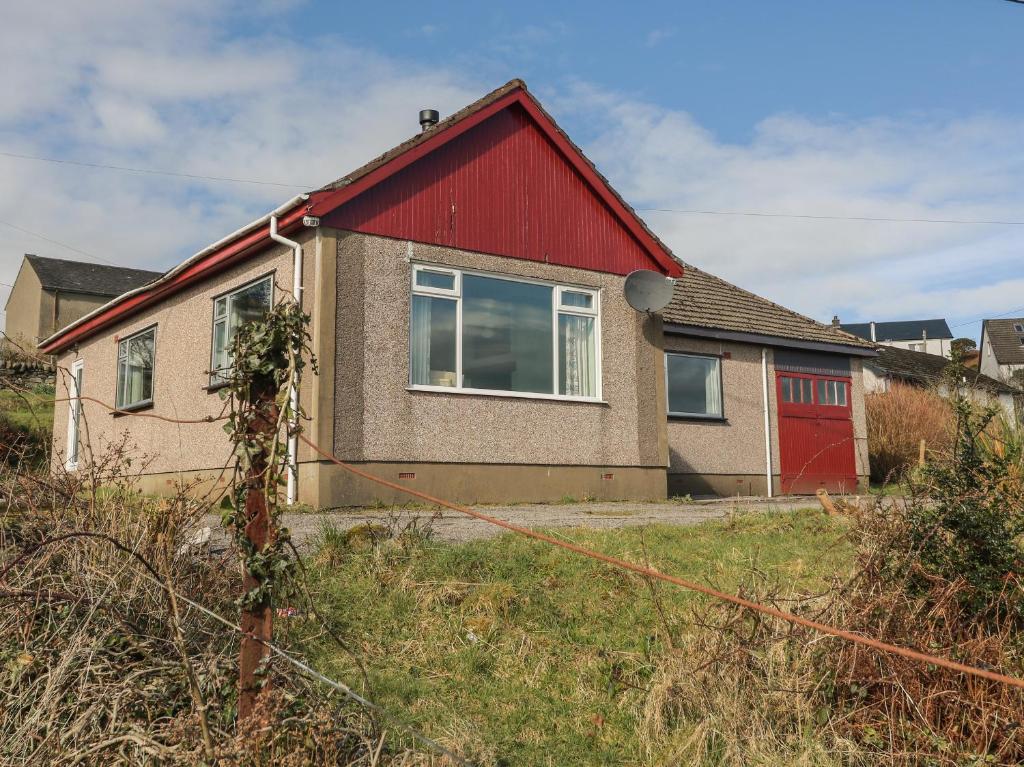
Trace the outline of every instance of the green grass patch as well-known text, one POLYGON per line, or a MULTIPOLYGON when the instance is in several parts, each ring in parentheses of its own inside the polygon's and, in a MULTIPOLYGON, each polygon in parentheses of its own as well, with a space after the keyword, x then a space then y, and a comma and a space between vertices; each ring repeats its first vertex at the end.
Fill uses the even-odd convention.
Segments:
POLYGON ((14 450, 16 454, 24 451, 24 459, 35 465, 45 465, 48 456, 52 437, 54 411, 53 388, 40 386, 30 391, 23 392, 6 389, 0 390, 0 443, 4 456, 9 456, 9 451, 14 450))
MULTIPOLYGON (((690 619, 708 603, 706 597, 664 584, 654 585, 667 619, 661 622, 649 585, 640 577, 513 534, 454 546, 411 536, 384 542, 326 531, 312 565, 314 591, 329 620, 359 651, 370 675, 370 694, 381 704, 402 714, 427 733, 461 749, 482 764, 660 764, 641 734, 643 707, 652 675, 668 650, 667 636, 685 637, 690 619)), ((649 561, 657 569, 734 592, 755 572, 797 590, 817 590, 832 576, 850 571, 852 551, 843 538, 844 526, 817 509, 783 513, 757 513, 692 527, 660 526, 614 530, 560 529, 551 533, 635 562, 649 561)), ((359 676, 350 658, 325 641, 310 649, 317 666, 350 682, 359 676)))

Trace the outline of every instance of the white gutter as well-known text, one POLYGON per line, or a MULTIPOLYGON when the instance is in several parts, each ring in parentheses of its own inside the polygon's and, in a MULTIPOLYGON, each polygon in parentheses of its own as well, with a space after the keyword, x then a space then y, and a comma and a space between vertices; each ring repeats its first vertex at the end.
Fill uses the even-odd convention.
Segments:
MULTIPOLYGON (((294 505, 297 499, 297 439, 299 396, 297 371, 293 371, 290 383, 289 397, 291 413, 288 426, 289 435, 287 445, 287 478, 286 501, 287 505, 294 505)), ((280 235, 277 228, 277 212, 275 211, 269 218, 271 239, 292 248, 294 253, 293 268, 293 283, 292 292, 297 305, 302 306, 302 290, 303 252, 301 244, 280 235)))
POLYGON ((773 475, 770 426, 770 407, 767 356, 767 348, 762 346, 761 353, 764 423, 765 447, 766 477, 767 497, 773 497, 773 475))
POLYGON ((309 194, 301 194, 292 198, 274 210, 249 223, 200 251, 173 268, 158 279, 120 295, 61 329, 36 345, 38 349, 58 339, 73 329, 86 322, 124 300, 165 283, 195 262, 240 236, 267 223, 271 217, 275 217, 291 210, 309 198, 309 194))

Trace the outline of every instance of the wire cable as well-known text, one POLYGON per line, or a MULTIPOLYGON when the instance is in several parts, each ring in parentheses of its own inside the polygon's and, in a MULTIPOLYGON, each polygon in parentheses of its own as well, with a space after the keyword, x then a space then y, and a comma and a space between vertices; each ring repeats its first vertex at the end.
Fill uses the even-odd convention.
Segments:
POLYGON ((638 211, 672 213, 694 215, 708 215, 777 218, 823 220, 906 223, 952 224, 959 225, 983 225, 1024 226, 1024 221, 995 220, 947 219, 912 218, 825 215, 811 214, 792 214, 769 212, 672 209, 666 208, 634 208, 638 211))
POLYGON ((0 150, 0 156, 17 159, 98 169, 113 170, 138 174, 157 175, 197 180, 247 184, 291 188, 313 189, 317 185, 300 185, 276 182, 229 177, 194 174, 162 170, 95 163, 22 154, 0 150))
POLYGON ((24 228, 4 220, 0 220, 0 224, 37 238, 62 247, 79 254, 113 266, 121 266, 113 262, 80 249, 38 233, 24 228))

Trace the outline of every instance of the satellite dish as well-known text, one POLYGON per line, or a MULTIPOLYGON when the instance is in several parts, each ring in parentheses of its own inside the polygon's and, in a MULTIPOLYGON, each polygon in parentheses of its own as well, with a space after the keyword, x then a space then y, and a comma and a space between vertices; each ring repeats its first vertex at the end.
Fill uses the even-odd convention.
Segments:
POLYGON ((672 299, 675 280, 649 270, 636 270, 629 274, 625 280, 624 289, 625 298, 629 305, 639 312, 650 312, 659 311, 669 304, 672 299))

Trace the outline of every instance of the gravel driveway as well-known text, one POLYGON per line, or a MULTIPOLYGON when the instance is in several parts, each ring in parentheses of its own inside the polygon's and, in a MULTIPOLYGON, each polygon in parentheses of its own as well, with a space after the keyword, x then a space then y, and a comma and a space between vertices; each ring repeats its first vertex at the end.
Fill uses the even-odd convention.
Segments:
MULTIPOLYGON (((615 528, 656 523, 682 525, 692 525, 724 517, 733 512, 785 511, 818 506, 815 497, 781 497, 776 499, 742 498, 684 502, 593 502, 570 504, 529 504, 506 506, 480 506, 480 510, 494 517, 529 528, 585 527, 596 528, 615 528)), ((345 529, 364 524, 404 526, 415 521, 424 523, 433 518, 431 525, 435 539, 453 542, 492 537, 503 533, 500 528, 448 509, 406 508, 396 507, 384 509, 358 508, 324 512, 284 513, 282 523, 289 528, 297 546, 302 547, 326 524, 345 529)), ((209 514, 205 523, 213 529, 215 539, 221 538, 219 517, 209 514)))

